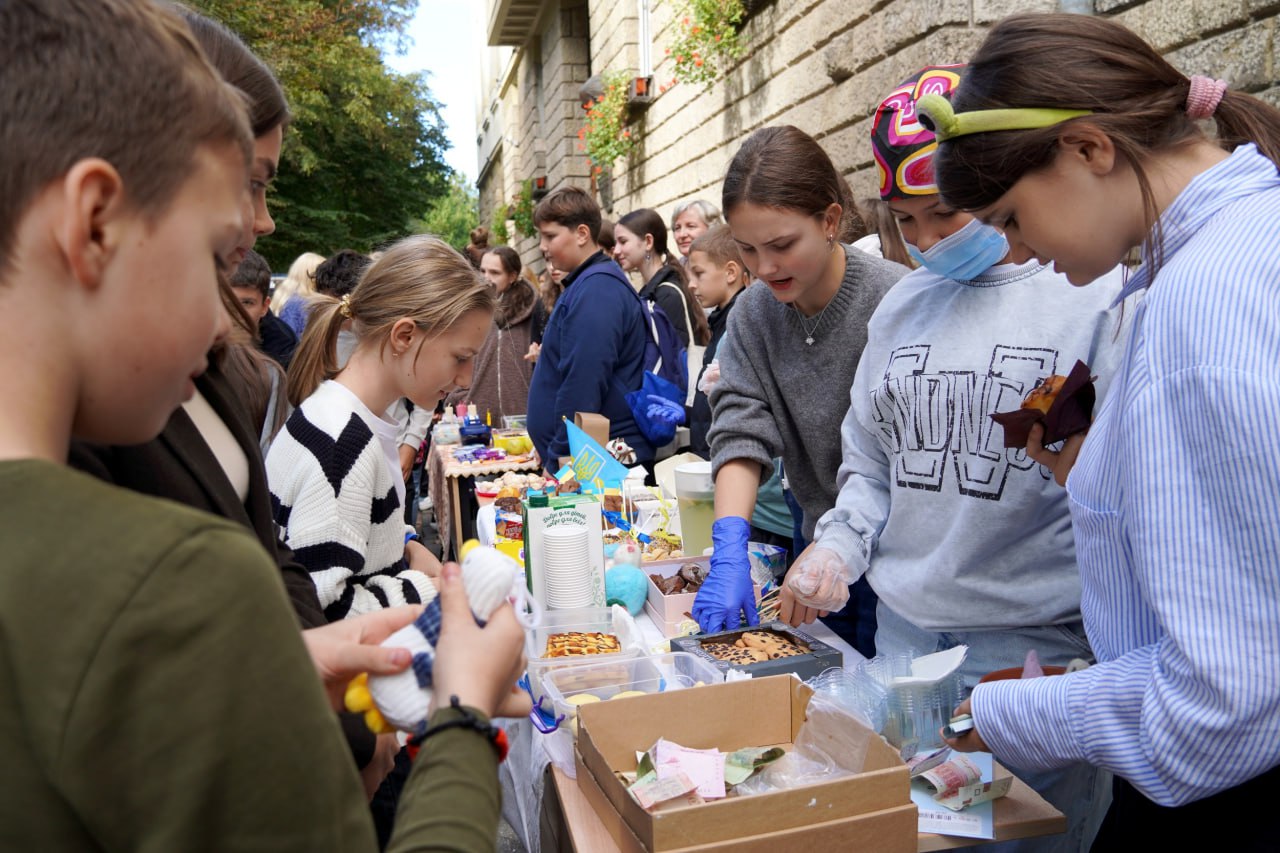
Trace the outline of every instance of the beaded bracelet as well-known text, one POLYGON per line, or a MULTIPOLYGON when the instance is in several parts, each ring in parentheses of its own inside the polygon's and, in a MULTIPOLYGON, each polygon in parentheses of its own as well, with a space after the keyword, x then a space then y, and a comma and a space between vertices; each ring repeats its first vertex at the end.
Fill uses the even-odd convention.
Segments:
POLYGON ((509 746, 505 730, 484 722, 469 709, 461 706, 459 698, 454 694, 450 698, 450 707, 460 713, 461 717, 442 722, 428 728, 421 733, 410 738, 408 744, 412 757, 416 757, 416 753, 426 739, 442 731, 453 728, 464 728, 472 730, 486 737, 495 749, 500 763, 507 757, 509 746))

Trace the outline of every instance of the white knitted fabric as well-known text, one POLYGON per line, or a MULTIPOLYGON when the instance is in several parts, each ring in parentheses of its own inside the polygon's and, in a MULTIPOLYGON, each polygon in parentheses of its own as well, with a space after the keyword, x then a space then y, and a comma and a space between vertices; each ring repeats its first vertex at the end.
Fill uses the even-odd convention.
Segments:
POLYGON ((405 603, 430 603, 436 596, 435 586, 426 574, 408 569, 403 560, 406 531, 412 531, 403 521, 403 511, 395 480, 376 432, 386 428, 349 390, 333 381, 325 382, 293 413, 271 446, 266 463, 274 517, 280 537, 311 574, 320 602, 330 621, 405 603))
MULTIPOLYGON (((431 669, 434 658, 434 640, 439 637, 440 617, 439 601, 435 600, 414 623, 399 630, 382 643, 383 647, 406 648, 414 655, 413 666, 401 673, 389 676, 370 676, 368 686, 372 699, 386 721, 400 730, 418 732, 425 722, 432 698, 431 683, 431 669)), ((482 622, 486 621, 512 591, 519 578, 520 566, 496 549, 477 546, 468 551, 461 564, 462 579, 474 617, 482 622)))

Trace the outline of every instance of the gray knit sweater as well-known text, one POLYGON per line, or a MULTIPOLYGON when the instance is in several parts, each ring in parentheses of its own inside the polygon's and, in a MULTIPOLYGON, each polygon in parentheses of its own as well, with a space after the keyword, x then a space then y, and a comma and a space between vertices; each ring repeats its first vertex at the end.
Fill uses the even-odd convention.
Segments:
POLYGON ((760 463, 765 477, 772 472, 772 459, 782 457, 789 486, 804 512, 803 534, 810 540, 817 520, 836 504, 836 475, 842 460, 840 426, 849 406, 849 392, 867 335, 867 322, 887 290, 909 270, 845 245, 846 269, 842 284, 813 333, 814 343, 806 346, 805 331, 795 308, 780 303, 764 284, 752 284, 738 299, 717 354, 722 377, 711 393, 713 416, 709 437, 714 471, 733 459, 747 459, 760 463))

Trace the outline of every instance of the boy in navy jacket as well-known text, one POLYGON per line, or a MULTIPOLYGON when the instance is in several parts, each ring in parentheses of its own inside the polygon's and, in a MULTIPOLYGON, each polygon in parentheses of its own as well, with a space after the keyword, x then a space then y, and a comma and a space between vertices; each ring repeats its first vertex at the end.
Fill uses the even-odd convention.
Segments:
POLYGON ((534 220, 539 232, 541 250, 549 265, 571 271, 563 280, 564 289, 547 326, 530 388, 527 423, 529 434, 547 470, 553 474, 559 467, 559 459, 570 454, 563 420, 579 412, 600 413, 610 420, 610 438, 622 438, 635 450, 639 462, 652 462, 655 451, 639 430, 624 395, 641 387, 647 329, 641 302, 620 267, 599 249, 596 240, 602 218, 596 202, 582 189, 567 186, 550 194, 535 209, 534 220))

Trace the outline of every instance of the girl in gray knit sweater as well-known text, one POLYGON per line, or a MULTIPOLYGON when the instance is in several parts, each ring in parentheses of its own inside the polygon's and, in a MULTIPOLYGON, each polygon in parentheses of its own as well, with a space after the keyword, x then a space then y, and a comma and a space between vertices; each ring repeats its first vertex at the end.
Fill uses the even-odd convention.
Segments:
MULTIPOLYGON (((724 182, 723 209, 746 263, 758 280, 740 296, 719 349, 721 379, 710 395, 713 415, 709 437, 716 488, 716 513, 711 574, 696 599, 693 614, 705 632, 738 627, 743 613, 751 625, 757 620, 747 556, 748 522, 760 484, 772 471, 772 458, 782 457, 792 491, 804 512, 803 533, 811 539, 815 522, 834 505, 841 452, 839 426, 849 406, 848 390, 866 338, 867 322, 883 295, 908 270, 845 246, 837 241, 842 215, 851 203, 831 159, 811 137, 792 126, 762 128, 751 135, 734 157, 724 182)), ((854 592, 858 623, 853 645, 868 656, 874 654, 874 600, 865 584, 854 592)))

